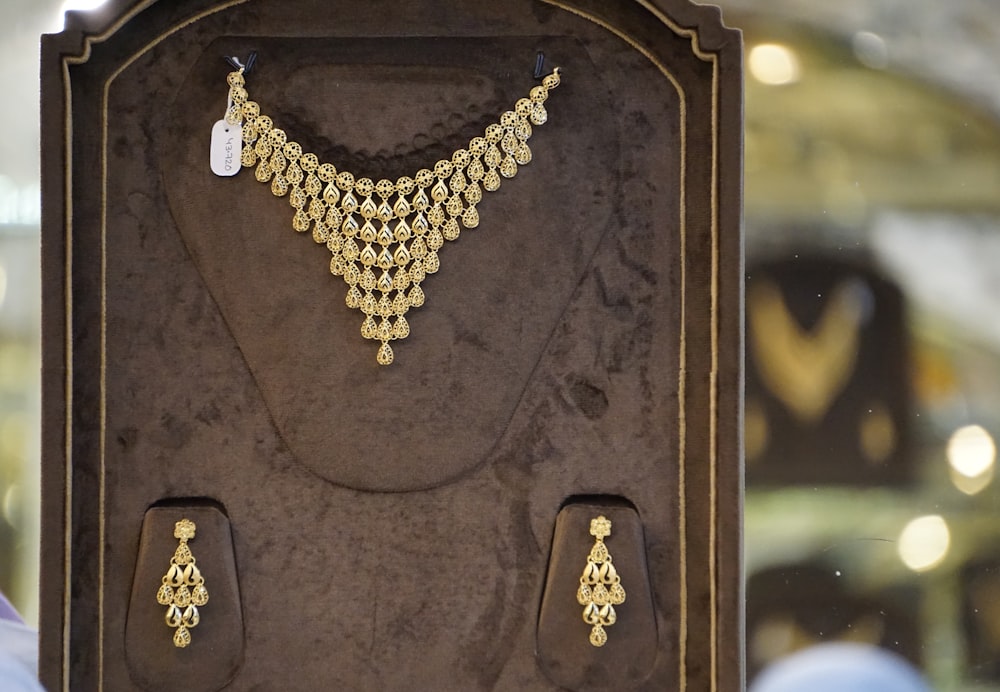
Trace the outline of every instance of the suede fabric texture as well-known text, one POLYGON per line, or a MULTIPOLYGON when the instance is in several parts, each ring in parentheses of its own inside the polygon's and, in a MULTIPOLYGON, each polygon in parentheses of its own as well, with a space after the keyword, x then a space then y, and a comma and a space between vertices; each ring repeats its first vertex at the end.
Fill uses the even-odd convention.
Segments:
MULTIPOLYGON (((545 672, 566 664, 599 672, 577 689, 623 689, 614 672, 627 666, 592 647, 560 651, 557 637, 538 640, 539 615, 559 508, 572 496, 624 497, 636 510, 628 551, 647 570, 644 614, 619 619, 610 636, 639 642, 651 660, 647 673, 627 678, 633 689, 706 688, 712 676, 738 680, 738 604, 739 172, 739 108, 726 101, 726 155, 712 163, 712 63, 693 55, 691 42, 633 3, 577 3, 600 22, 539 2, 375 2, 350 6, 307 0, 252 0, 197 17, 222 2, 154 2, 69 69, 73 107, 70 242, 59 246, 58 179, 47 177, 48 432, 73 431, 47 444, 46 515, 54 531, 45 548, 43 638, 58 646, 66 619, 72 620, 66 660, 51 652, 42 662, 43 677, 52 688, 160 689, 149 681, 172 648, 169 628, 140 611, 159 612, 150 562, 170 561, 173 524, 149 536, 148 508, 167 499, 210 498, 228 514, 235 574, 224 577, 242 610, 205 608, 187 656, 212 675, 184 674, 185 689, 283 690, 555 690, 563 683, 545 672), (427 304, 408 315, 413 334, 394 346, 397 361, 386 369, 375 364, 376 343, 360 338, 360 314, 343 306, 344 283, 328 273, 329 251, 291 229, 292 208, 246 171, 225 180, 208 171, 208 138, 226 103, 224 55, 261 54, 247 84, 252 98, 307 150, 358 176, 394 178, 447 158, 530 89, 536 48, 564 70, 563 84, 549 95, 549 123, 533 128, 533 161, 478 205, 482 224, 441 249, 441 271, 424 282, 427 304), (715 286, 710 220, 718 216, 728 265, 715 286), (713 505, 699 502, 719 480, 705 460, 721 453, 729 474, 713 505), (201 641, 202 630, 242 644, 222 656, 201 641), (720 572, 709 566, 720 524, 726 535, 720 572), (720 207, 713 212, 712 174, 727 169, 720 207), (68 321, 57 315, 59 287, 72 296, 68 321), (68 380, 68 397, 52 396, 68 380), (648 56, 671 68, 667 77, 648 56)), ((739 39, 712 12, 676 2, 689 25, 703 27, 705 45, 726 46, 726 84, 738 90, 739 39)), ((224 539, 191 543, 200 566, 225 557, 224 539)), ((577 615, 564 640, 586 639, 588 629, 577 615)), ((578 574, 565 587, 566 608, 575 614, 578 574)), ((49 42, 49 56, 72 42, 49 42)))

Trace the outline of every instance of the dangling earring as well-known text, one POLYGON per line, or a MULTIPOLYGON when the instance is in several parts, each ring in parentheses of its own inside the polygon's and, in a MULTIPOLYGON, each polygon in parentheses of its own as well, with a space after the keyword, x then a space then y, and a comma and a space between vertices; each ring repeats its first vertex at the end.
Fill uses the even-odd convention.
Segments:
POLYGON ((170 562, 171 566, 162 579, 162 583, 157 593, 157 602, 161 605, 167 606, 165 621, 168 626, 176 629, 173 638, 174 646, 181 648, 187 647, 191 642, 190 630, 199 624, 200 620, 198 608, 207 604, 209 596, 202 576, 187 542, 195 537, 196 524, 188 519, 183 519, 175 524, 174 538, 179 539, 179 544, 170 562))
POLYGON ((583 620, 588 624, 593 626, 588 640, 594 647, 602 647, 607 641, 607 633, 604 628, 615 624, 617 617, 614 606, 622 604, 626 597, 625 590, 603 539, 611 534, 611 522, 602 515, 590 521, 590 533, 596 540, 588 556, 588 561, 581 577, 577 597, 578 603, 584 606, 583 620))

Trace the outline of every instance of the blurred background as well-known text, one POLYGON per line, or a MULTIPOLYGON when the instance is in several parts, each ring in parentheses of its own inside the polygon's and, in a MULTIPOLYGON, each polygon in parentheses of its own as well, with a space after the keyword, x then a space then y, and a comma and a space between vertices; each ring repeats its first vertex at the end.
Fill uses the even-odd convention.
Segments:
MULTIPOLYGON (((1000 690, 1000 488, 995 478, 996 438, 1000 431, 1000 69, 1000 4, 992 0, 723 0, 726 24, 744 29, 746 49, 746 196, 747 308, 746 480, 747 666, 751 678, 767 664, 815 643, 844 640, 882 646, 912 661, 939 690, 1000 690)), ((0 586, 31 623, 37 624, 40 328, 37 35, 61 27, 62 0, 4 0, 0 5, 0 132, 0 252, 0 586)))

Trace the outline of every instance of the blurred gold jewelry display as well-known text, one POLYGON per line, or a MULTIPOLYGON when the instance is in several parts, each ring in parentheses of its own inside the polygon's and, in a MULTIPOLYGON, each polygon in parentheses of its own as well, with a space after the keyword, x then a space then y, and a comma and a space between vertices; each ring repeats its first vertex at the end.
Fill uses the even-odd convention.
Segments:
POLYGON ((533 125, 543 125, 548 118, 544 102, 561 81, 558 67, 501 117, 450 158, 393 182, 384 178, 376 182, 322 162, 293 141, 248 97, 242 68, 228 75, 230 105, 225 118, 229 125, 242 127, 242 167, 256 166, 255 175, 259 182, 270 182, 274 196, 287 196, 294 210, 293 228, 301 233, 311 229, 314 241, 326 245, 332 254, 329 270, 347 283, 346 305, 365 314, 360 330, 363 338, 381 341, 377 356, 378 364, 390 365, 395 357, 389 341, 406 338, 411 333, 405 314, 426 302, 421 282, 440 268, 438 253, 445 241, 458 239, 462 225, 469 230, 479 225, 477 206, 484 190, 492 192, 500 188, 502 178, 514 178, 520 165, 527 165, 533 156, 527 144, 533 125))

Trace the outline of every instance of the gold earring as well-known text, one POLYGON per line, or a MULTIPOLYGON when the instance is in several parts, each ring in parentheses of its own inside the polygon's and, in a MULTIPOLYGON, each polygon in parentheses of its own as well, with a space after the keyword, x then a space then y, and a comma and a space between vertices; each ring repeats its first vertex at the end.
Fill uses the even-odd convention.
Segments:
POLYGON ((179 539, 179 544, 170 562, 171 566, 162 579, 162 583, 157 593, 157 602, 161 605, 167 606, 165 621, 168 626, 176 629, 173 638, 174 646, 181 648, 187 647, 191 642, 190 630, 200 623, 199 608, 207 603, 209 596, 202 576, 187 542, 195 538, 196 524, 188 519, 183 519, 175 524, 174 537, 179 539))
POLYGON ((581 577, 577 597, 578 603, 584 606, 583 620, 588 624, 593 626, 588 640, 594 647, 602 647, 607 641, 607 633, 604 628, 613 625, 618 618, 613 606, 622 604, 625 600, 626 593, 603 539, 611 534, 611 522, 602 515, 591 520, 589 533, 595 537, 595 542, 588 556, 588 561, 581 577))

